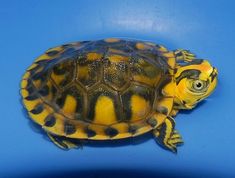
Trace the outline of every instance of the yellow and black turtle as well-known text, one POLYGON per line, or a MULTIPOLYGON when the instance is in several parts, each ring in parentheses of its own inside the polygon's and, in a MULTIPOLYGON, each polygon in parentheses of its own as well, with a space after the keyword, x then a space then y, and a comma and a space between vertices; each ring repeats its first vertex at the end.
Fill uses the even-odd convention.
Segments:
POLYGON ((77 141, 86 140, 114 140, 137 136, 151 131, 158 143, 165 148, 175 152, 177 151, 177 146, 183 143, 180 135, 175 129, 175 122, 173 118, 180 109, 191 109, 199 102, 211 94, 217 83, 217 70, 210 65, 208 61, 200 59, 196 59, 195 55, 186 50, 179 50, 169 51, 161 45, 141 41, 110 38, 109 39, 94 41, 86 41, 68 44, 49 49, 41 56, 35 60, 33 64, 29 67, 23 77, 21 84, 21 94, 23 99, 23 103, 31 119, 41 126, 45 130, 52 141, 61 148, 67 149, 76 147, 77 141))

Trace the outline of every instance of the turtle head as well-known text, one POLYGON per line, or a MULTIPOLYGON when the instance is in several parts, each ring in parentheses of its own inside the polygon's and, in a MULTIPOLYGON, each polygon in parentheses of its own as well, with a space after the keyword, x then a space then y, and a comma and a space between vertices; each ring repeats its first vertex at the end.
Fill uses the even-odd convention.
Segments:
POLYGON ((176 88, 175 107, 178 109, 191 109, 195 107, 197 103, 201 101, 210 95, 214 90, 217 84, 217 75, 218 73, 216 68, 210 65, 210 64, 207 60, 197 59, 193 59, 192 61, 184 63, 179 63, 175 73, 176 88))

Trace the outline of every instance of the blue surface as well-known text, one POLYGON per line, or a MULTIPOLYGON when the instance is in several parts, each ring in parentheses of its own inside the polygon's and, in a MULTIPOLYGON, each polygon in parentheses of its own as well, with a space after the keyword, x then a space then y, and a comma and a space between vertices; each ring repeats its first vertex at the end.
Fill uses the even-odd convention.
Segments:
POLYGON ((66 1, 41 1, 37 0, 19 1, 0 1, 0 64, 1 68, 0 107, 1 114, 0 135, 1 144, 0 151, 0 177, 93 177, 146 177, 201 177, 235 177, 235 141, 234 96, 235 86, 234 71, 235 31, 234 14, 235 1, 209 0, 192 1, 184 0, 150 0, 146 1, 138 0, 106 1, 102 0, 66 1), (25 115, 20 102, 19 85, 21 77, 27 67, 32 63, 34 59, 48 48, 73 41, 99 39, 108 37, 123 37, 143 39, 166 45, 169 49, 182 48, 189 49, 200 57, 210 59, 211 63, 219 69, 219 84, 214 94, 205 102, 191 112, 184 112, 178 115, 176 120, 178 129, 184 138, 185 145, 180 147, 177 156, 157 146, 153 139, 148 139, 141 143, 105 145, 88 145, 82 150, 62 151, 45 139, 41 133, 35 132, 25 115))

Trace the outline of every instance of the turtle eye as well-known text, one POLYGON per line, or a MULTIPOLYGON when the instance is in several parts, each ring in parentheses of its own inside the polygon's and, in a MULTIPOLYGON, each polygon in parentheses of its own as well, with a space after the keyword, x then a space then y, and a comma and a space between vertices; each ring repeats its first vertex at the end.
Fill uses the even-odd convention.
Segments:
POLYGON ((201 90, 205 88, 205 82, 204 82, 200 80, 195 80, 193 83, 192 88, 193 86, 193 89, 197 90, 201 90))

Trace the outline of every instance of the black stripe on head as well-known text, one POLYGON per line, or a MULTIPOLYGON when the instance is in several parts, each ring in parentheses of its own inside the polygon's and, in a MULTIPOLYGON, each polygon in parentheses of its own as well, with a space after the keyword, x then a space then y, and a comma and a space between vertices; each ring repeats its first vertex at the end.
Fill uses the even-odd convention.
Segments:
POLYGON ((195 59, 189 62, 187 60, 186 62, 184 61, 178 61, 177 64, 181 66, 195 65, 197 65, 202 64, 204 60, 202 59, 195 59))
POLYGON ((186 69, 188 70, 183 70, 185 71, 181 72, 180 76, 176 78, 176 84, 177 84, 184 78, 198 79, 199 76, 201 72, 200 70, 192 69, 186 69))

